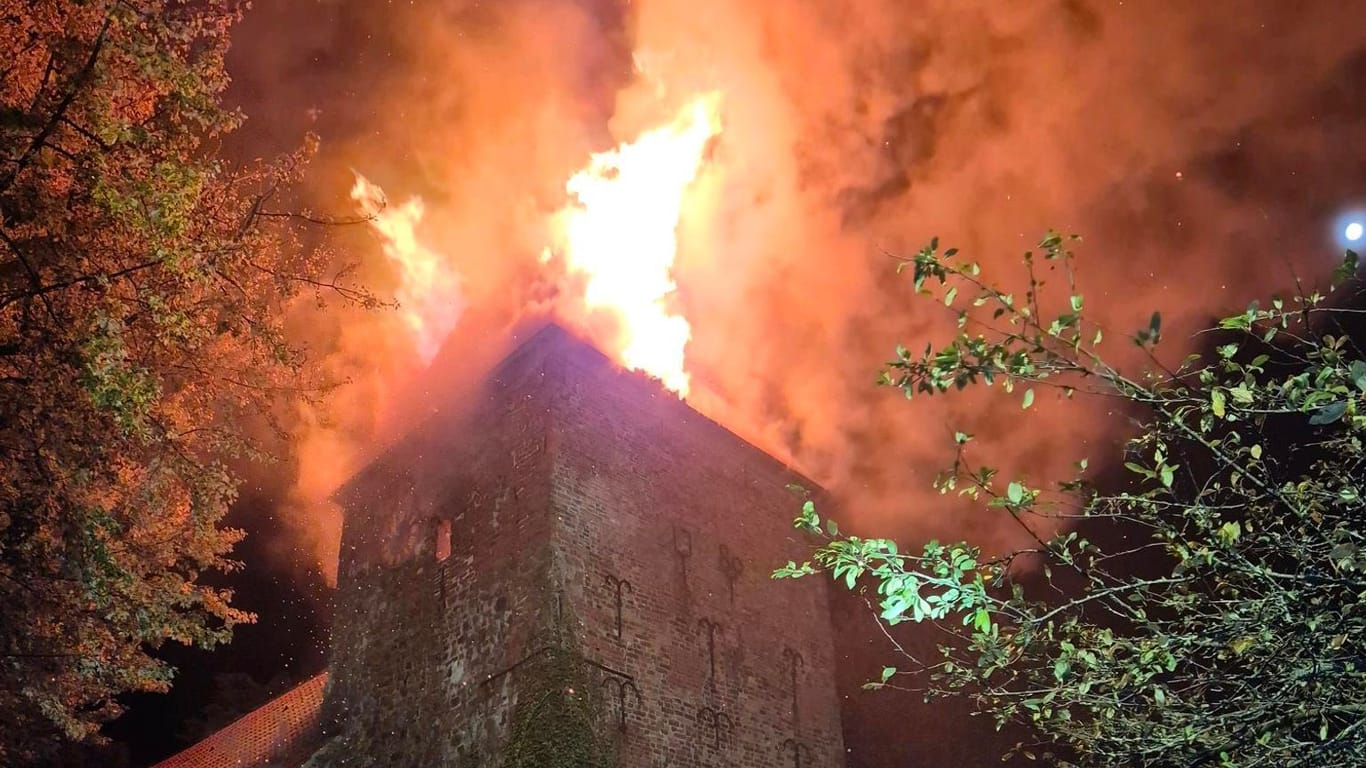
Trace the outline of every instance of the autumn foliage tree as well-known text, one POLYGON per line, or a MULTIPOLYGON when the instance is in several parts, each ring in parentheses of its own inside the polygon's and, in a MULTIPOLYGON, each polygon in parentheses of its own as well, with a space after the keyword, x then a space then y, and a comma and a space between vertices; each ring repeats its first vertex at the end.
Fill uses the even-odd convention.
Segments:
MULTIPOLYGON (((1163 334, 1160 313, 1127 337, 1148 364, 1122 366, 1074 284, 1070 241, 1051 234, 1024 261, 1028 290, 1014 295, 984 277, 978 266, 933 243, 903 263, 917 290, 948 306, 959 322, 953 339, 917 352, 901 347, 882 380, 911 398, 944 397, 966 388, 995 387, 1018 399, 1025 419, 1037 393, 1100 398, 1138 425, 1117 462, 1126 481, 1096 483, 1080 455, 1078 475, 1049 482, 1006 474, 982 463, 970 433, 955 434, 952 465, 934 482, 939 492, 976 499, 1028 533, 1034 545, 1005 555, 987 555, 970 543, 929 543, 901 550, 894 541, 844 535, 808 502, 797 525, 825 539, 809 563, 790 563, 774 575, 797 578, 822 571, 874 598, 883 624, 936 623, 946 639, 937 658, 917 658, 903 647, 871 687, 906 686, 937 696, 966 695, 1001 725, 1014 721, 1036 729, 1040 740, 1019 750, 1058 765, 1163 767, 1354 766, 1366 765, 1366 356, 1360 347, 1359 294, 1348 301, 1306 290, 1227 316, 1199 337, 1208 345, 1176 366, 1164 365, 1153 351, 1163 334)), ((1350 252, 1336 280, 1353 280, 1357 257, 1350 252)))
POLYGON ((229 0, 2 0, 0 4, 0 765, 37 757, 61 739, 97 739, 99 726, 117 713, 116 693, 166 689, 174 671, 153 654, 166 640, 207 647, 227 641, 234 626, 253 618, 232 606, 230 592, 204 584, 205 573, 234 569, 229 553, 242 534, 221 525, 235 491, 232 462, 264 456, 261 436, 289 399, 317 396, 326 386, 283 332, 284 307, 302 292, 337 293, 345 300, 368 300, 325 275, 326 261, 291 236, 298 217, 280 209, 312 146, 279 161, 236 167, 216 157, 218 143, 241 119, 219 102, 227 81, 223 57, 240 4, 229 0))

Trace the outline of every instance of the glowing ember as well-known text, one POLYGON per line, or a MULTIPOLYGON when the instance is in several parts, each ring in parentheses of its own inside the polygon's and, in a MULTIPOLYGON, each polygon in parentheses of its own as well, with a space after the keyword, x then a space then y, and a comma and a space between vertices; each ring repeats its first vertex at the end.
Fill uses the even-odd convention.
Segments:
POLYGON ((681 396, 688 394, 689 378, 684 367, 684 349, 691 336, 689 322, 669 306, 676 289, 672 271, 677 250, 676 231, 689 187, 697 175, 709 140, 720 132, 719 93, 700 96, 684 107, 671 124, 644 133, 635 141, 591 157, 589 165, 569 179, 566 188, 573 201, 554 217, 555 253, 563 257, 570 274, 584 277, 583 303, 588 310, 609 313, 616 322, 616 337, 609 342, 625 367, 649 373, 681 396))
POLYGON ((383 190, 358 173, 350 194, 364 215, 372 217, 370 224, 381 239, 384 253, 399 274, 397 297, 404 322, 411 332, 418 352, 424 364, 429 364, 458 319, 462 309, 460 276, 442 255, 425 246, 418 237, 417 230, 425 211, 422 199, 414 198, 399 206, 386 206, 383 190))

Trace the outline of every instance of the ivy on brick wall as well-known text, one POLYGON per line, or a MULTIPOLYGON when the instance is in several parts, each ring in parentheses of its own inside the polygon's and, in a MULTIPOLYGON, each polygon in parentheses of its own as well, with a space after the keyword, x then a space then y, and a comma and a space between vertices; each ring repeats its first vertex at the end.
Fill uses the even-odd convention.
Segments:
POLYGON ((615 765, 615 756, 609 741, 599 734, 602 706, 601 692, 593 686, 591 671, 572 647, 557 646, 551 648, 535 663, 522 673, 504 765, 508 768, 608 768, 615 765))

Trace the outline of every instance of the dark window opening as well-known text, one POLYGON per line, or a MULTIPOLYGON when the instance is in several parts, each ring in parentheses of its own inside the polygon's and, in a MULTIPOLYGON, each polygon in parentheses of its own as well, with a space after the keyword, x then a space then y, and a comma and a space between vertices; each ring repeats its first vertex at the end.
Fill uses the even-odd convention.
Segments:
POLYGON ((438 519, 436 527, 435 558, 440 563, 450 557, 452 549, 452 522, 448 519, 438 519))

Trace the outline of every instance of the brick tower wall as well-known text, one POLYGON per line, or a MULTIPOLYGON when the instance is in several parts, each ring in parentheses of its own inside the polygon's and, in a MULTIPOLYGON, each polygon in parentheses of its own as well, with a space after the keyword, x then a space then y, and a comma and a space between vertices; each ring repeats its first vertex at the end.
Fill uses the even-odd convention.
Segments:
POLYGON ((523 350, 507 358, 490 378, 478 400, 455 414, 442 414, 360 473, 337 497, 345 512, 332 636, 331 681, 323 709, 325 734, 331 737, 309 765, 325 768, 471 766, 491 764, 487 759, 506 738, 516 678, 506 672, 538 647, 552 619, 554 593, 550 576, 549 470, 543 447, 544 428, 531 426, 533 413, 526 403, 543 399, 539 363, 523 350), (437 561, 437 538, 444 522, 450 526, 450 554, 437 561), (540 431, 540 441, 526 437, 540 431))
MULTIPOLYGON (((554 531, 555 555, 578 619, 585 654, 632 675, 641 697, 627 696, 621 750, 624 766, 771 768, 796 765, 793 750, 802 750, 801 766, 842 766, 843 754, 825 582, 776 582, 769 577, 774 567, 809 552, 790 524, 801 502, 786 486, 811 484, 666 393, 592 355, 556 358, 555 378, 567 382, 552 430, 559 447, 553 458, 552 506, 560 523, 554 531), (618 589, 621 621, 617 635, 618 589)), ((605 703, 620 723, 619 698, 605 703)))
POLYGON ((362 473, 340 498, 346 509, 330 685, 324 710, 330 741, 311 762, 315 766, 502 766, 512 725, 547 648, 570 646, 591 674, 576 693, 596 701, 597 732, 623 768, 689 768, 699 766, 835 768, 844 765, 826 590, 822 581, 775 582, 767 575, 776 564, 802 557, 806 548, 789 526, 798 502, 785 485, 805 482, 639 375, 625 373, 552 325, 519 348, 495 371, 481 397, 458 419, 435 420, 362 473), (441 542, 450 531, 449 557, 441 542))

